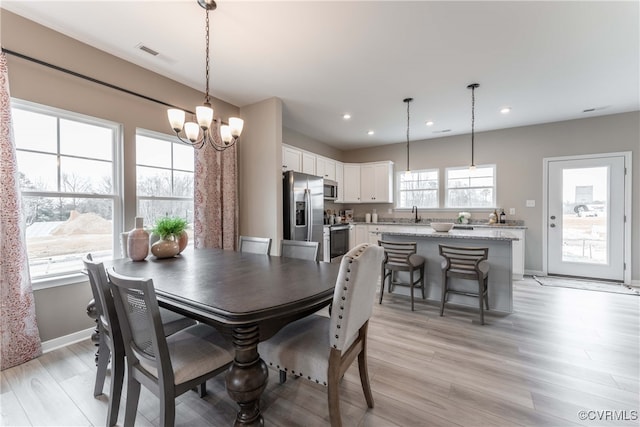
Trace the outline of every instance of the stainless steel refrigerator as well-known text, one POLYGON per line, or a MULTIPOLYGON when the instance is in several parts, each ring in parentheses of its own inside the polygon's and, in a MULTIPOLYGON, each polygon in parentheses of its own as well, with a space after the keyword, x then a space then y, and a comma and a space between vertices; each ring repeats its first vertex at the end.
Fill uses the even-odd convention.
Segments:
POLYGON ((318 255, 321 259, 323 252, 323 231, 324 213, 323 178, 307 174, 291 171, 283 172, 283 211, 284 229, 283 238, 288 240, 309 241, 317 241, 319 245, 318 255))

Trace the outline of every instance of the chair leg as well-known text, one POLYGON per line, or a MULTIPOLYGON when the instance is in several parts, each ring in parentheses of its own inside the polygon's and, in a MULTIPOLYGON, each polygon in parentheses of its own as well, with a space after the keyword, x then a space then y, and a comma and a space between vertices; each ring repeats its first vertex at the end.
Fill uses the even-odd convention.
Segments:
POLYGON ((374 408, 374 403, 369 381, 367 361, 366 346, 366 337, 363 346, 363 350, 359 353, 358 358, 358 364, 361 383, 366 402, 369 408, 374 408))
POLYGON ((421 283, 422 297, 424 299, 426 299, 425 292, 425 268, 424 264, 423 264, 420 269, 420 273, 421 275, 420 279, 421 283))
POLYGON ((331 427, 342 427, 340 408, 339 389, 340 377, 339 373, 340 355, 336 352, 332 351, 330 357, 328 373, 328 400, 330 423, 331 427))
POLYGON ((486 307, 486 310, 489 310, 489 305, 488 286, 488 275, 484 280, 484 295, 486 307))
POLYGON ((199 395, 200 398, 204 398, 207 394, 206 383, 206 381, 197 386, 197 391, 199 395))
POLYGON ((444 313, 444 307, 446 298, 447 290, 447 281, 448 279, 446 271, 443 271, 442 278, 442 290, 441 297, 440 316, 442 317, 444 313))
POLYGON ((103 335, 105 332, 101 330, 101 336, 99 341, 97 366, 96 377, 94 388, 94 398, 104 393, 103 391, 107 368, 111 352, 109 348, 103 335))
POLYGON ((133 427, 135 422, 141 386, 135 379, 129 378, 127 385, 127 393, 125 414, 124 427, 133 427))
POLYGON ((161 392, 160 405, 161 405, 160 412, 160 416, 159 425, 162 426, 173 427, 175 424, 175 398, 170 392, 165 390, 161 392))
POLYGON ((125 366, 124 349, 114 350, 112 355, 111 372, 111 381, 110 388, 109 405, 107 419, 107 426, 111 427, 117 424, 119 409, 123 387, 125 366))
POLYGON ((413 275, 414 270, 410 268, 409 272, 409 276, 410 282, 409 281, 410 286, 411 304, 411 311, 414 311, 414 273, 413 275))
POLYGON ((480 317, 480 321, 481 325, 484 325, 484 300, 483 295, 484 281, 480 276, 478 279, 479 293, 478 295, 479 299, 480 317))

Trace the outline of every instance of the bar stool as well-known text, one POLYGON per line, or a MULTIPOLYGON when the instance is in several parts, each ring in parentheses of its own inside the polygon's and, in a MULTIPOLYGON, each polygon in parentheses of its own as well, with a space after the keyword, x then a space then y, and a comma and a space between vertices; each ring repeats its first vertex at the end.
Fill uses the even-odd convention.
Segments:
POLYGON ((488 287, 488 275, 490 267, 488 260, 488 248, 462 247, 439 245, 439 253, 444 259, 441 264, 442 272, 442 294, 440 312, 440 316, 444 316, 444 307, 448 293, 470 296, 479 298, 480 320, 482 325, 484 325, 484 314, 483 299, 486 306, 486 310, 489 310, 488 287), (456 290, 449 288, 448 277, 453 277, 478 281, 478 292, 456 290))
POLYGON ((425 257, 416 254, 417 246, 417 242, 392 242, 379 240, 378 243, 385 251, 385 257, 382 263, 381 280, 381 287, 379 304, 381 304, 383 296, 385 280, 389 277, 389 292, 392 292, 393 287, 397 285, 406 286, 410 286, 411 306, 411 310, 414 311, 414 287, 420 288, 422 292, 422 298, 425 299, 425 257), (409 282, 405 283, 394 281, 394 276, 397 271, 409 271, 409 282), (414 270, 420 270, 420 277, 414 281, 414 270))

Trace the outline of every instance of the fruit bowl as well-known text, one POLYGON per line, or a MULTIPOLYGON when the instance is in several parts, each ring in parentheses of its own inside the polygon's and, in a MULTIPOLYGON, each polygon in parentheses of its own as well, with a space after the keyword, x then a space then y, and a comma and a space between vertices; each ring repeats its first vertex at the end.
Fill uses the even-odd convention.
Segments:
POLYGON ((447 232, 452 229, 452 228, 454 224, 453 223, 445 222, 433 222, 429 225, 437 232, 447 232))

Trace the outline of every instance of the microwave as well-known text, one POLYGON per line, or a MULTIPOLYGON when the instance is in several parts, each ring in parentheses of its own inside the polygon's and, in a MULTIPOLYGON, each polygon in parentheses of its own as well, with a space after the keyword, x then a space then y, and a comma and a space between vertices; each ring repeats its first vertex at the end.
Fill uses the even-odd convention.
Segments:
POLYGON ((337 200, 338 196, 338 186, 337 182, 330 180, 324 179, 324 200, 330 200, 334 201, 337 200))

